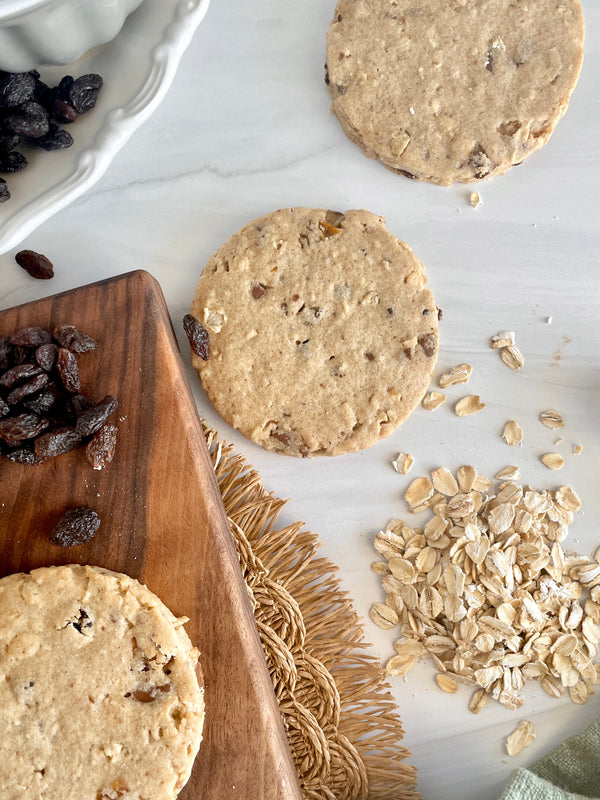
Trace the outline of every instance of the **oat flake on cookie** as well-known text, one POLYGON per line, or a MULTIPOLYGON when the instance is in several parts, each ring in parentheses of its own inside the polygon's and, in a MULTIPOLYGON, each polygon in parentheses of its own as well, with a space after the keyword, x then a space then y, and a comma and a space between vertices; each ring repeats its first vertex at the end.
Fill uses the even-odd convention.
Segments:
POLYGON ((362 209, 343 213, 305 208, 282 209, 253 221, 237 233, 210 258, 199 281, 190 313, 204 325, 210 338, 210 358, 206 361, 192 353, 192 360, 206 392, 223 419, 265 449, 296 456, 337 455, 363 449, 392 433, 420 402, 429 386, 438 351, 438 309, 427 285, 424 269, 409 247, 386 230, 383 218, 362 209))
POLYGON ((332 108, 347 135, 372 158, 380 159, 387 168, 416 179, 446 185, 456 182, 468 183, 505 172, 545 144, 565 110, 580 72, 583 56, 584 22, 580 0, 376 0, 339 0, 327 37, 326 82, 333 101, 332 108))

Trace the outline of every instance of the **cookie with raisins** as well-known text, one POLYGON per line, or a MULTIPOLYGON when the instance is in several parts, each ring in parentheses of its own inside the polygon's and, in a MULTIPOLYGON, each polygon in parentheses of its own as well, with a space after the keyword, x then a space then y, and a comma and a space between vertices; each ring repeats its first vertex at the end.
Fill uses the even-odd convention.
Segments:
POLYGON ((211 257, 197 285, 191 313, 206 335, 202 348, 194 347, 199 338, 197 330, 192 338, 192 358, 206 392, 221 416, 241 433, 266 449, 296 456, 336 455, 364 449, 393 432, 419 403, 429 384, 438 351, 438 312, 422 266, 409 247, 386 230, 384 219, 364 210, 342 213, 304 208, 282 209, 249 223, 211 257))
POLYGON ((580 0, 530 0, 526 2, 495 0, 339 0, 328 32, 326 80, 332 100, 332 108, 347 135, 370 157, 378 159, 389 169, 419 180, 445 185, 457 182, 468 183, 505 172, 545 144, 567 108, 581 68, 583 56, 584 22, 580 0))
POLYGON ((173 800, 188 780, 201 741, 204 716, 203 691, 197 677, 198 651, 193 647, 181 623, 154 594, 137 581, 125 575, 90 566, 73 565, 35 569, 30 574, 12 574, 0 580, 0 672, 4 678, 0 683, 0 784, 4 797, 27 798, 56 797, 65 800, 124 797, 173 800))

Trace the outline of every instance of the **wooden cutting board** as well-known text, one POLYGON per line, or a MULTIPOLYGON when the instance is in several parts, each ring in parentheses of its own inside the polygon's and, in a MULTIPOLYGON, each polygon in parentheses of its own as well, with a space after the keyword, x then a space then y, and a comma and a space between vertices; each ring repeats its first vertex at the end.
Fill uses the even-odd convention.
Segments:
POLYGON ((18 465, 0 457, 0 575, 67 563, 87 563, 126 573, 147 585, 176 614, 190 617, 186 630, 200 651, 205 684, 206 714, 204 738, 190 781, 180 795, 181 800, 221 800, 232 797, 251 800, 300 800, 301 795, 271 683, 197 413, 162 292, 154 279, 142 270, 0 312, 0 337, 32 324, 50 329, 59 324, 73 324, 99 342, 96 351, 78 356, 83 391, 98 401, 108 393, 118 397, 118 445, 114 461, 102 471, 92 470, 81 449, 35 466, 18 465), (86 545, 61 549, 48 543, 50 532, 67 506, 88 505, 98 512, 103 522, 94 539, 86 545))

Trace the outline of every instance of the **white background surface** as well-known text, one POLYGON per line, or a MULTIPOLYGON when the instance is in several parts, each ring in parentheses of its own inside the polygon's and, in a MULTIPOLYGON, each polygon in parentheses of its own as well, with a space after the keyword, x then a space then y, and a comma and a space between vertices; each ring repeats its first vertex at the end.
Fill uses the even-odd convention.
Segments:
MULTIPOLYGON (((432 413, 419 408, 396 433, 364 453, 331 459, 297 460, 266 453, 231 430, 213 411, 189 370, 201 413, 261 471, 266 487, 289 500, 280 523, 301 519, 322 538, 324 554, 337 565, 381 659, 391 656, 394 633, 380 631, 367 619, 370 603, 381 598, 378 577, 371 572, 373 534, 393 516, 408 517, 402 497, 410 478, 396 475, 390 462, 401 449, 416 458, 410 479, 440 465, 471 463, 488 475, 509 464, 519 464, 525 482, 538 489, 571 484, 584 502, 566 544, 589 555, 600 545, 599 430, 600 377, 598 188, 600 184, 600 7, 596 0, 583 0, 587 23, 586 59, 571 105, 546 147, 504 176, 469 186, 445 188, 408 181, 366 158, 344 135, 330 109, 323 77, 326 29, 334 10, 334 1, 215 0, 195 35, 163 104, 121 151, 99 183, 0 259, 0 308, 5 308, 136 268, 147 268, 161 283, 182 345, 181 317, 188 310, 198 276, 211 253, 245 222, 281 206, 306 205, 340 210, 363 207, 386 217, 389 231, 408 242, 426 266, 431 287, 444 314, 437 374, 464 360, 474 365, 470 385, 447 390, 450 401, 470 392, 479 393, 488 406, 476 416, 458 419, 448 404, 432 413), (527 364, 518 374, 507 369, 488 345, 490 335, 504 328, 515 330, 527 364), (24 246, 45 253, 55 262, 55 278, 49 282, 35 281, 14 264, 13 254, 24 246), (500 438, 505 420, 516 418, 524 429, 524 447, 510 449, 500 438), (561 473, 551 473, 538 460, 551 449, 560 432, 566 441, 556 448, 567 460, 561 473), (559 408, 568 424, 557 434, 536 421, 541 409, 559 408), (474 210, 466 202, 473 187, 479 191, 483 204, 474 210), (576 441, 585 447, 580 457, 570 454, 576 441)), ((456 696, 444 695, 435 684, 433 667, 424 662, 393 684, 420 781, 419 787, 427 800, 494 800, 514 767, 528 764, 600 713, 600 691, 583 708, 527 687, 526 703, 518 713, 490 705, 477 717, 466 710, 471 690, 464 686, 456 696), (536 722, 538 740, 514 760, 504 755, 503 740, 522 718, 536 722)))

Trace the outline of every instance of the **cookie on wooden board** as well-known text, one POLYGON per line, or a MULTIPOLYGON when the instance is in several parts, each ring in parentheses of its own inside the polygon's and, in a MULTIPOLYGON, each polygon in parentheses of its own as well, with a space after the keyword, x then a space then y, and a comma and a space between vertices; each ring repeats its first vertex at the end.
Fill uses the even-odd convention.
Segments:
POLYGON ((8 799, 114 800, 119 799, 171 800, 175 798, 188 779, 202 738, 204 702, 196 671, 198 655, 179 621, 148 588, 128 576, 89 566, 46 567, 0 579, 0 778, 1 796, 8 799))
POLYGON ((565 111, 579 75, 583 58, 584 22, 580 0, 339 0, 327 37, 326 81, 333 101, 332 107, 347 135, 372 158, 379 159, 387 168, 419 180, 449 185, 455 182, 468 183, 505 172, 545 144, 565 111))
POLYGON ((427 288, 424 269, 409 247, 387 231, 383 218, 361 209, 342 213, 304 208, 278 210, 246 225, 210 258, 199 280, 191 311, 209 333, 209 359, 191 355, 205 390, 220 415, 244 435, 266 449, 296 456, 336 455, 364 449, 393 432, 421 400, 429 383, 438 352, 438 312, 432 292, 427 288))

